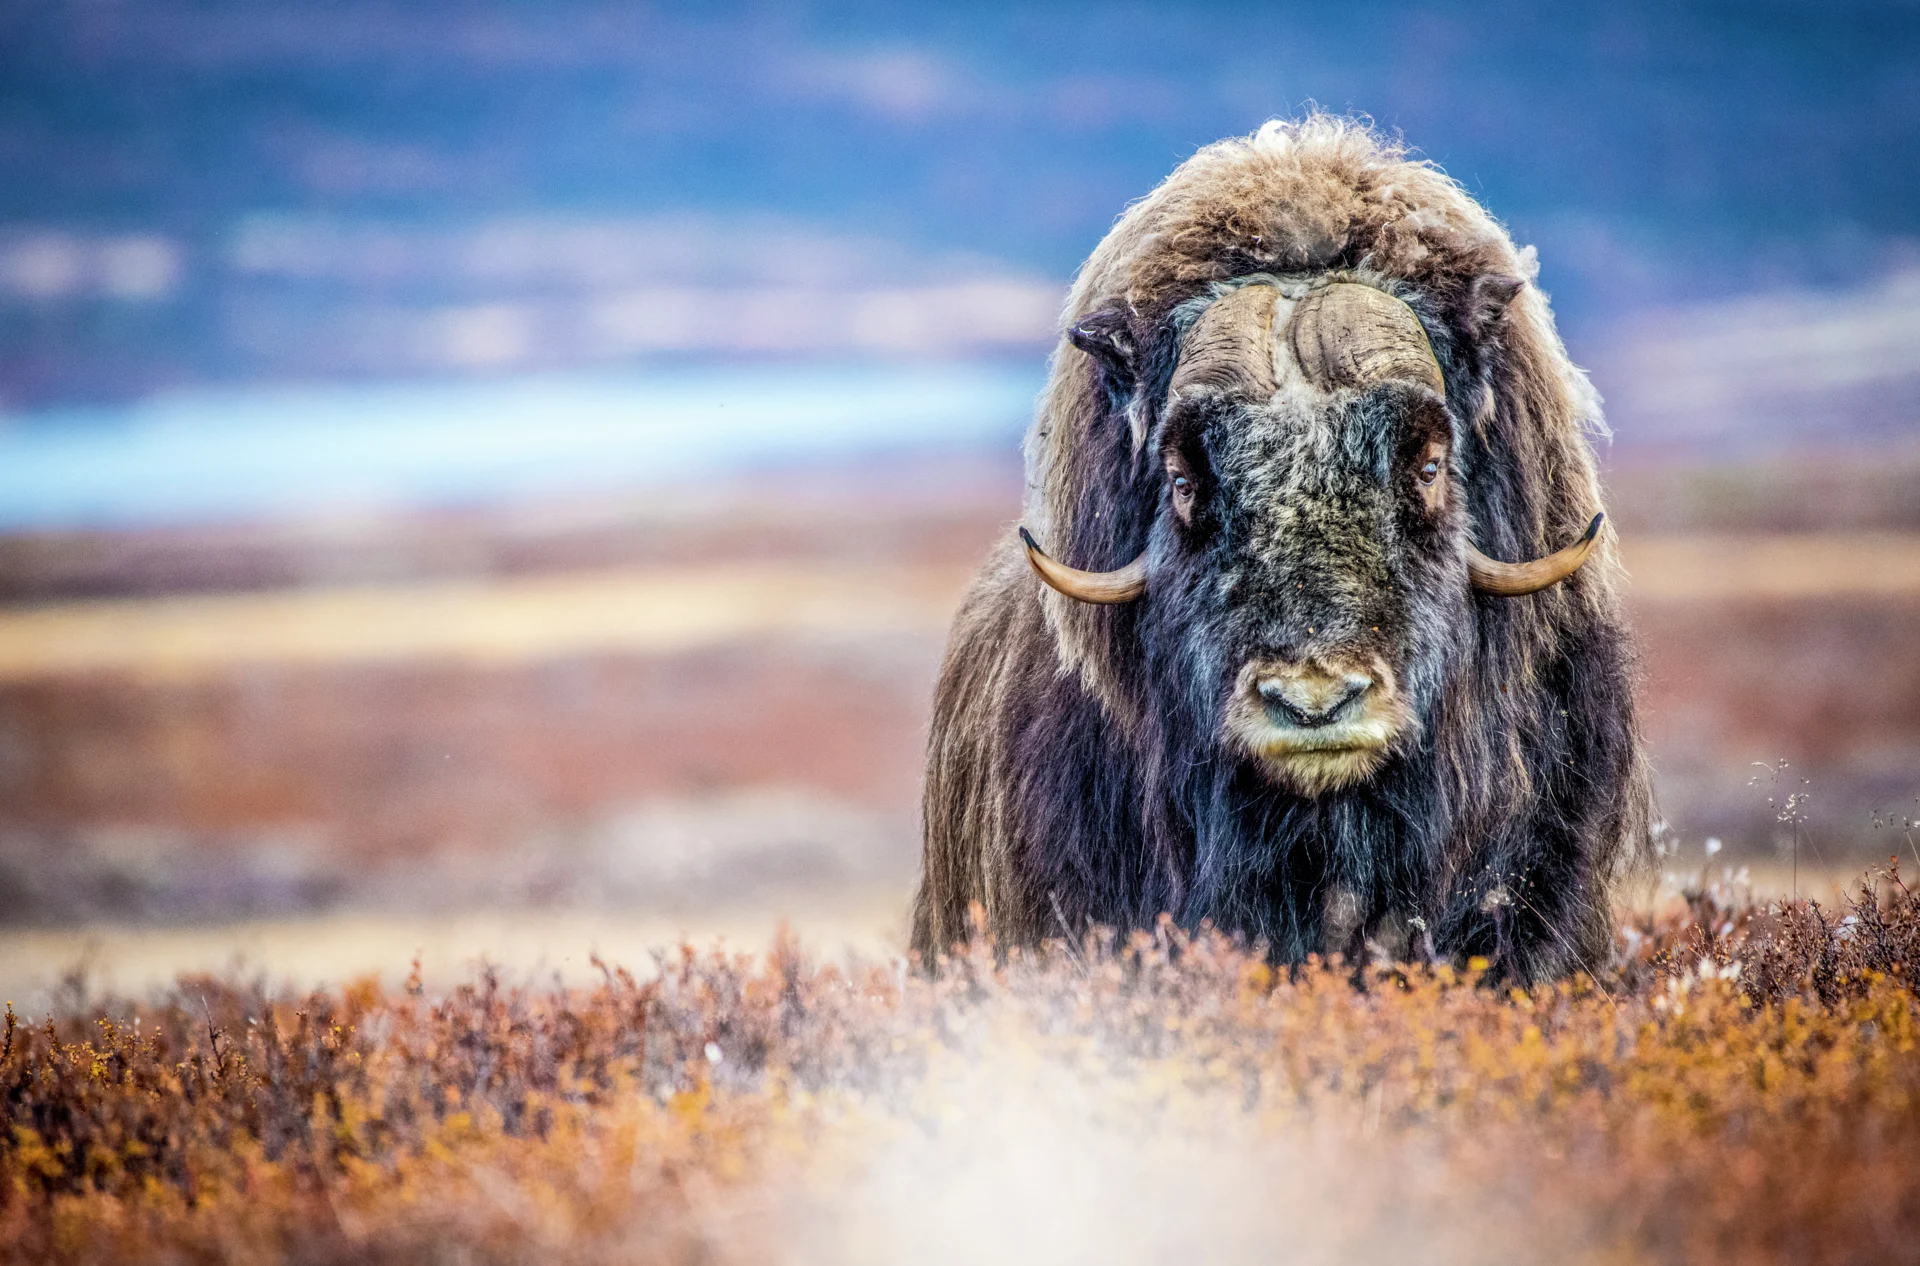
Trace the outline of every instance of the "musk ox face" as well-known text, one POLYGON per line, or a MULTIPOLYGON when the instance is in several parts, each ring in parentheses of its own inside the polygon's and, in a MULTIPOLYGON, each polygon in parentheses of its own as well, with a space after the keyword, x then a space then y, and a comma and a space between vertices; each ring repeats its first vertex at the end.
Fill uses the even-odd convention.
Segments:
POLYGON ((1467 582, 1448 485, 1450 427, 1443 401, 1422 386, 1391 384, 1336 400, 1302 388, 1255 400, 1245 391, 1197 392, 1173 404, 1163 456, 1169 476, 1163 546, 1148 644, 1180 647, 1170 673, 1153 673, 1186 700, 1211 704, 1213 731, 1224 745, 1253 758, 1276 780, 1311 795, 1364 779, 1395 749, 1415 740, 1459 630, 1467 626, 1467 582))
POLYGON ((1195 709, 1190 730, 1255 763, 1269 779, 1310 796, 1366 780, 1396 751, 1416 741, 1470 616, 1459 499, 1451 495, 1453 434, 1438 369, 1410 309, 1376 290, 1407 346, 1360 380, 1329 375, 1293 349, 1307 322, 1324 316, 1324 290, 1306 310, 1272 285, 1251 284, 1216 299, 1192 319, 1161 415, 1159 455, 1166 474, 1145 643, 1168 653, 1149 673, 1166 706, 1195 709))
POLYGON ((1455 424, 1432 345, 1414 310, 1396 296, 1364 283, 1251 278, 1174 313, 1177 356, 1157 409, 1135 407, 1137 459, 1156 460, 1163 473, 1148 548, 1127 568, 1097 575, 1060 566, 1029 541, 1029 558, 1051 586, 1086 602, 1146 601, 1139 617, 1155 721, 1253 764, 1275 783, 1310 797, 1365 781, 1419 739, 1473 626, 1472 589, 1511 594, 1541 589, 1577 569, 1594 547, 1598 518, 1580 543, 1531 564, 1497 563, 1474 550, 1455 455, 1455 424))

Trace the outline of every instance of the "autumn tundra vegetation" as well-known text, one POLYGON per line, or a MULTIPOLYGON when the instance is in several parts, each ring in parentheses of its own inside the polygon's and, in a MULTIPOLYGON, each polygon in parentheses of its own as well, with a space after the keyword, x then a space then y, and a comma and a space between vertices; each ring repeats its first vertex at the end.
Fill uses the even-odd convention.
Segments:
POLYGON ((1354 967, 1337 958, 1284 968, 1214 932, 1175 927, 1054 941, 999 957, 979 946, 918 973, 905 961, 817 962, 789 938, 763 957, 681 947, 635 973, 609 963, 593 988, 509 982, 490 970, 443 994, 366 980, 299 995, 236 979, 183 979, 159 1000, 90 999, 77 980, 51 1016, 7 1015, 0 1053, 0 1260, 24 1262, 776 1262, 1282 1260, 1849 1262, 1909 1261, 1920 1236, 1919 900, 1892 869, 1837 902, 1757 902, 1716 885, 1624 922, 1601 969, 1530 987, 1497 982, 1486 964, 1354 967))

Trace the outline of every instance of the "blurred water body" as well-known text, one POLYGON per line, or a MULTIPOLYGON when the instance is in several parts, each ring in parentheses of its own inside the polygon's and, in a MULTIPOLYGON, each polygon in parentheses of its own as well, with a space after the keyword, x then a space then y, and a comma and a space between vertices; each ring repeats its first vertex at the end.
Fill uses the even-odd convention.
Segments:
POLYGON ((711 366, 639 372, 532 376, 508 380, 201 390, 162 395, 123 407, 49 410, 0 419, 0 530, 131 527, 289 516, 349 509, 450 505, 664 484, 712 472, 921 449, 1015 444, 1031 412, 1044 367, 990 364, 948 365, 711 366))

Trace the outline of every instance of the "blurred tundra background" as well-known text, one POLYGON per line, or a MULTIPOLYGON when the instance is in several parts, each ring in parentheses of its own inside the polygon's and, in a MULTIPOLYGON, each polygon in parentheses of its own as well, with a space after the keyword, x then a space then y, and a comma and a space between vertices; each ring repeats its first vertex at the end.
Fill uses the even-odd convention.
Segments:
POLYGON ((77 959, 125 985, 243 953, 262 968, 332 980, 425 950, 441 970, 477 955, 574 972, 594 946, 626 953, 680 930, 760 939, 781 914, 832 942, 897 945, 917 857, 916 799, 929 694, 948 619, 971 568, 1019 509, 1018 449, 1071 272, 1120 210, 1201 144, 1317 102, 1401 132, 1536 247, 1574 359, 1591 369, 1616 434, 1602 450, 1644 648, 1644 701, 1674 858, 1751 864, 1784 885, 1914 851, 1920 755, 1920 10, 1894 2, 1723 5, 1626 0, 1582 13, 1525 4, 731 4, 0 0, 0 986, 39 990, 77 959))

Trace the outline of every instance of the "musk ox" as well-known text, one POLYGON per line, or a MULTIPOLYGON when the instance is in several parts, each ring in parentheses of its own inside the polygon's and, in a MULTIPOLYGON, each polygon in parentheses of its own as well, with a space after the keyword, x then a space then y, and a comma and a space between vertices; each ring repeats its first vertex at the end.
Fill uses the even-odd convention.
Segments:
POLYGON ((1561 345, 1532 259, 1452 180, 1358 122, 1319 114, 1203 148, 1121 218, 1080 271, 1027 444, 1024 525, 1001 540, 958 613, 937 690, 924 798, 924 870, 913 913, 912 946, 928 960, 969 935, 975 902, 1002 945, 1152 923, 1160 913, 1245 936, 1284 962, 1319 953, 1491 959, 1505 976, 1534 980, 1592 964, 1610 941, 1610 889, 1647 850, 1650 793, 1633 710, 1630 652, 1589 437, 1604 430, 1596 396, 1561 345))

